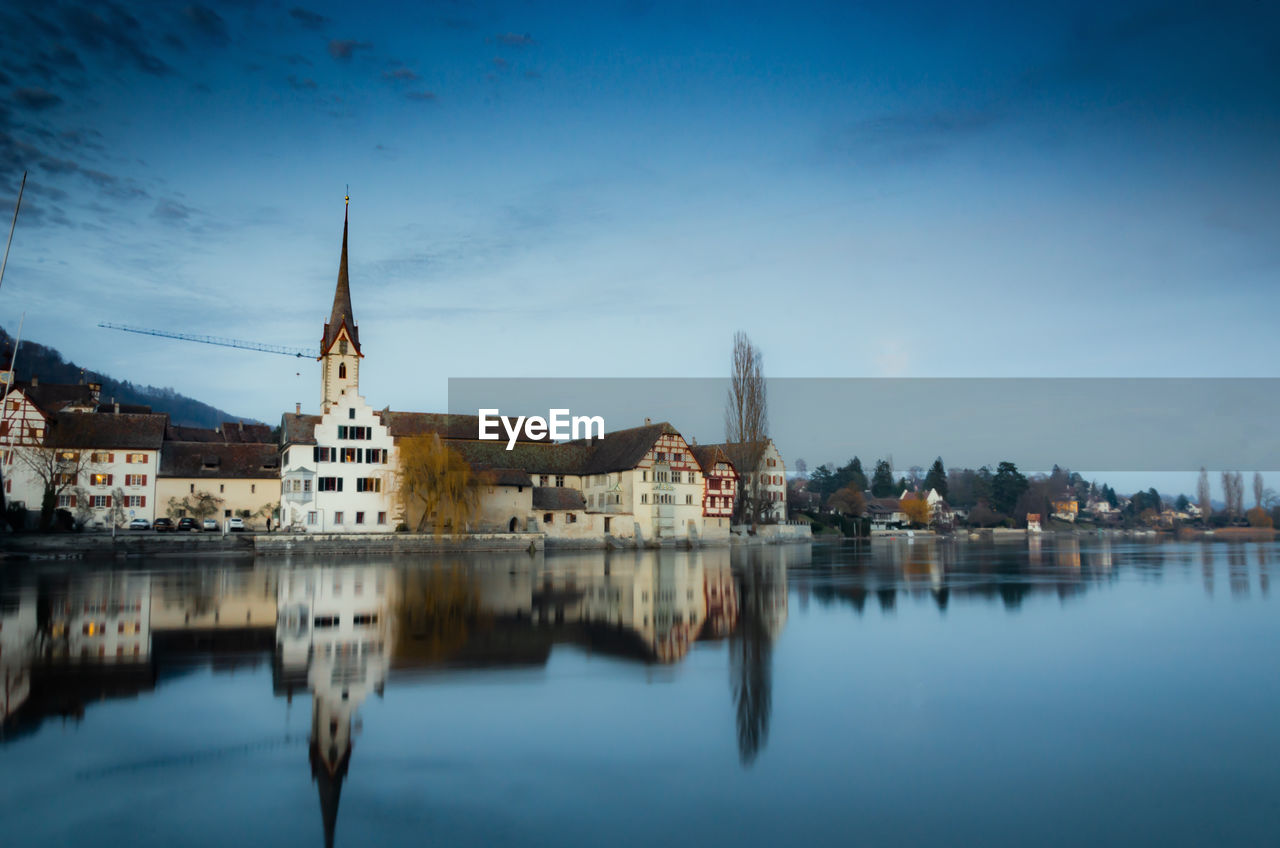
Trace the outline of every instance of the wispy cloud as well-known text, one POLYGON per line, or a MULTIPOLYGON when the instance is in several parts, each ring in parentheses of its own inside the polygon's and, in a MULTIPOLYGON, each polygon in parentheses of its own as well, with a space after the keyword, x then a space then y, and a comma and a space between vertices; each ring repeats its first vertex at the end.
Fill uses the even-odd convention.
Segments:
POLYGON ((231 41, 225 20, 216 12, 204 6, 198 5, 190 5, 183 10, 184 17, 192 30, 207 42, 219 46, 225 46, 231 41))
POLYGON ((301 7, 296 7, 289 10, 289 16, 294 22, 303 28, 314 31, 322 30, 329 23, 329 18, 323 15, 301 7))
POLYGON ((426 90, 419 90, 406 92, 405 97, 410 100, 421 102, 430 102, 434 101, 438 98, 434 92, 426 90))
POLYGON ((420 76, 415 72, 407 68, 400 67, 385 71, 382 74, 383 79, 395 82, 411 82, 419 80, 420 76))
POLYGON ((294 75, 289 75, 286 79, 292 88, 299 91, 305 91, 316 90, 318 87, 317 83, 312 78, 300 78, 294 75))
POLYGON ((29 110, 38 111, 50 108, 64 101, 62 97, 42 88, 20 88, 13 91, 12 96, 15 103, 19 106, 29 110))
POLYGON ((70 35, 86 49, 113 58, 125 60, 144 73, 157 76, 170 75, 174 69, 152 52, 140 22, 124 8, 107 0, 99 5, 69 5, 63 9, 62 21, 70 35))
POLYGON ((347 39, 333 39, 328 42, 328 51, 335 60, 342 61, 349 61, 357 50, 369 50, 374 46, 370 42, 347 39))
POLYGON ((530 34, 526 33, 523 34, 511 32, 507 32, 496 35, 492 39, 494 42, 507 47, 526 47, 534 45, 536 42, 530 34))

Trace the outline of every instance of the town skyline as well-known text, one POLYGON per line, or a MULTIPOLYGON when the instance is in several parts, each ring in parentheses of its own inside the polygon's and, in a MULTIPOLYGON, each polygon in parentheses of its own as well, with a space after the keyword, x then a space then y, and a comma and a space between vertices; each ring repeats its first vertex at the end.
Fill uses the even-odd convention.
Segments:
POLYGON ((654 376, 723 374, 726 338, 741 327, 760 343, 773 376, 1267 376, 1276 351, 1266 316, 1278 296, 1269 282, 1277 260, 1274 57, 1265 44, 1274 12, 1253 7, 1211 12, 1190 4, 1077 5, 1051 12, 928 11, 938 26, 921 29, 915 12, 822 5, 729 18, 700 8, 596 7, 567 23, 548 9, 480 3, 456 13, 382 5, 355 18, 336 7, 200 6, 139 12, 67 2, 11 9, 5 21, 19 46, 2 68, 12 99, 3 116, 3 201, 9 208, 23 167, 32 173, 0 304, 0 324, 13 329, 25 311, 28 335, 107 372, 196 394, 211 404, 268 421, 313 395, 306 370, 287 360, 100 331, 98 320, 309 346, 332 285, 343 194, 352 186, 352 288, 380 365, 368 373, 369 393, 398 408, 443 408, 446 376, 539 376, 654 376), (677 347, 650 344, 654 326, 682 339, 677 347), (788 310, 765 306, 786 290, 796 293, 788 310), (546 359, 508 355, 537 346, 546 359), (422 376, 421 361, 449 363, 422 376), (475 342, 501 332, 503 347, 475 342))

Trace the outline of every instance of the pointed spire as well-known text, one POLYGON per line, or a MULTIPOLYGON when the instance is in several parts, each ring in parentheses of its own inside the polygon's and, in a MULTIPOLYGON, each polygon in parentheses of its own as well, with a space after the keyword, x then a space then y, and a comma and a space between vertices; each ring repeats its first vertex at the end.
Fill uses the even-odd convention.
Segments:
POLYGON ((339 269, 334 299, 330 318, 325 328, 321 346, 321 355, 328 353, 338 336, 341 329, 345 323, 355 353, 360 354, 358 331, 354 319, 349 286, 348 265, 348 239, 349 195, 344 210, 344 225, 339 269))

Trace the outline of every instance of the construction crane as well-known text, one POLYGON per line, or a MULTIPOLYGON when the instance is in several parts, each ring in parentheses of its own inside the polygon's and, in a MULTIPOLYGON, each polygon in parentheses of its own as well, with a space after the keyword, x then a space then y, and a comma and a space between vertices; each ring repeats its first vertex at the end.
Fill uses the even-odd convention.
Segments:
POLYGON ((107 322, 99 322, 98 327, 133 333, 235 348, 284 355, 299 358, 318 358, 319 354, 316 349, 259 343, 228 338, 175 332, 137 327, 107 322))

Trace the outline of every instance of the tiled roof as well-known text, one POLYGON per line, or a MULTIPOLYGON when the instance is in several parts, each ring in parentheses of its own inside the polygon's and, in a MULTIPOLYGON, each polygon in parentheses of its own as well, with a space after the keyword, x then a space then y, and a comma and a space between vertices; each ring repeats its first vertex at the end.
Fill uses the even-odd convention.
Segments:
POLYGON ((96 407, 96 411, 100 413, 111 413, 148 414, 152 413, 152 409, 149 405, 133 404, 118 404, 112 402, 108 403, 101 403, 96 407))
POLYGON ((532 499, 533 509, 563 510, 585 510, 586 506, 583 495, 580 490, 564 487, 548 487, 538 486, 533 488, 532 499))
POLYGON ((222 423, 221 427, 216 429, 202 428, 170 424, 166 432, 166 440, 193 442, 239 444, 258 444, 275 443, 271 435, 271 428, 265 424, 228 421, 222 423))
MULTIPOLYGON (((678 435, 678 431, 668 422, 654 424, 608 433, 603 438, 590 440, 591 453, 581 473, 586 474, 599 474, 632 469, 636 467, 661 436, 669 434, 678 435)), ((572 444, 588 444, 586 441, 572 444)))
POLYGON ((237 444, 167 441, 162 448, 159 473, 159 477, 166 477, 278 479, 280 474, 278 449, 275 445, 266 443, 237 444))
POLYGON ((719 445, 712 444, 710 445, 693 445, 690 449, 704 474, 705 475, 713 472, 716 465, 722 462, 727 463, 732 467, 733 463, 725 452, 719 445))
MULTIPOLYGON (((377 413, 391 435, 396 438, 408 436, 438 433, 444 438, 456 439, 479 440, 479 416, 462 414, 406 412, 394 411, 385 409, 377 413)), ((500 440, 493 442, 505 446, 507 438, 504 430, 499 426, 500 440)), ((529 437, 527 432, 522 432, 517 440, 524 442, 532 442, 539 441, 529 437)))
POLYGON ((109 449, 148 449, 157 450, 161 448, 168 419, 164 414, 90 413, 64 412, 50 416, 50 425, 46 430, 46 444, 52 447, 86 449, 102 448, 109 449))
POLYGON ((92 391, 87 384, 61 384, 39 383, 33 385, 25 380, 14 384, 14 389, 22 391, 29 400, 46 413, 56 412, 67 406, 76 404, 89 405, 93 403, 92 391))
POLYGON ((528 473, 522 470, 513 468, 490 468, 488 472, 494 485, 503 486, 532 486, 532 481, 528 473))
POLYGON ((281 425, 283 444, 316 444, 314 432, 315 428, 323 416, 293 413, 286 413, 282 416, 281 425))
POLYGON ((511 468, 534 474, 580 474, 589 451, 587 446, 580 444, 560 444, 544 442, 517 443, 512 450, 507 451, 505 442, 469 439, 450 439, 447 444, 462 455, 474 468, 481 469, 511 468))

